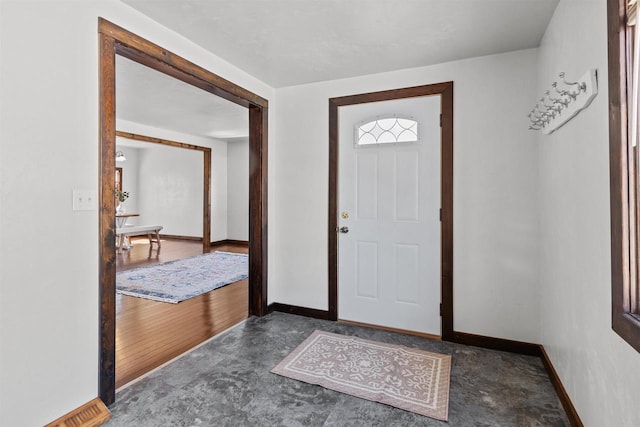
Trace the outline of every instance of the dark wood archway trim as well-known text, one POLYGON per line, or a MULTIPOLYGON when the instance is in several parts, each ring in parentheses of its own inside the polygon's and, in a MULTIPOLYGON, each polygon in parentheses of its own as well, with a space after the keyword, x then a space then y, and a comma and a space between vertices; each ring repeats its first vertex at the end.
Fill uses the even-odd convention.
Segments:
POLYGON ((99 161, 99 287, 100 306, 99 397, 108 405, 115 401, 115 326, 116 316, 115 291, 116 260, 115 239, 115 203, 114 192, 116 122, 115 109, 115 54, 123 56, 249 109, 249 135, 250 167, 249 188, 250 197, 249 210, 249 314, 261 316, 267 313, 267 132, 268 104, 267 100, 187 60, 100 17, 98 25, 99 37, 99 130, 100 134, 99 161))
POLYGON ((128 139, 184 149, 199 151, 203 153, 203 219, 202 231, 203 253, 209 252, 211 241, 210 237, 211 223, 211 193, 210 189, 211 177, 211 148, 169 140, 121 131, 116 130, 116 136, 128 139))
POLYGON ((338 287, 338 175, 339 129, 338 108, 342 106, 434 95, 441 95, 441 206, 442 210, 441 233, 441 290, 442 340, 454 340, 453 321, 453 81, 435 84, 339 97, 329 99, 329 192, 328 215, 328 238, 329 318, 337 321, 338 287))
POLYGON ((106 37, 117 41, 117 53, 134 61, 152 68, 235 103, 248 108, 252 105, 268 107, 268 101, 261 97, 207 70, 133 33, 102 18, 99 18, 99 32, 106 37))

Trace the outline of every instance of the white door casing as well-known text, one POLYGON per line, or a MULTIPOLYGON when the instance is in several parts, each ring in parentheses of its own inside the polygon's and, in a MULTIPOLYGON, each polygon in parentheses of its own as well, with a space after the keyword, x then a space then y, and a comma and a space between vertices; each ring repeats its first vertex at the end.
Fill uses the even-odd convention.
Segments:
POLYGON ((348 227, 349 233, 339 233, 338 284, 338 318, 347 320, 440 336, 440 275, 441 258, 440 249, 440 164, 440 95, 436 95, 339 107, 339 156, 338 189, 339 227, 348 227), (395 115, 412 118, 418 121, 419 142, 414 143, 383 144, 355 147, 355 126, 367 120, 395 115), (342 212, 348 213, 348 218, 343 217, 342 212))

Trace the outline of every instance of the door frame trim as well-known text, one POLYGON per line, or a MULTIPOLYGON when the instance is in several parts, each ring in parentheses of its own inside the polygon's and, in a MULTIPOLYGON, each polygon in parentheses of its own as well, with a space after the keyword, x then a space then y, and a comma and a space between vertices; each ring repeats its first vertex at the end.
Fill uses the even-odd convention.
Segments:
POLYGON ((115 351, 116 313, 115 290, 116 265, 115 230, 115 206, 114 189, 116 122, 115 107, 115 67, 116 55, 122 56, 240 105, 248 108, 249 122, 249 233, 249 315, 262 316, 267 314, 267 199, 268 177, 267 163, 268 145, 268 100, 261 97, 151 42, 100 17, 98 21, 99 47, 99 239, 99 395, 105 404, 110 405, 115 401, 115 351))
POLYGON ((453 81, 440 83, 331 98, 329 100, 329 192, 328 215, 328 291, 329 320, 338 320, 338 236, 337 232, 339 216, 338 207, 339 136, 339 120, 338 111, 339 107, 367 103, 435 95, 441 96, 441 257, 441 339, 450 341, 454 339, 453 320, 453 85, 453 81))

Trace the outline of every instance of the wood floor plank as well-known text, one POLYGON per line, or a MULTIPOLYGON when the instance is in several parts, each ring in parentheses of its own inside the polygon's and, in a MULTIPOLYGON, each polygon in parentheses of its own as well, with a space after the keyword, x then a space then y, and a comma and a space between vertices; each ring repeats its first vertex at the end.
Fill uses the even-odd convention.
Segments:
MULTIPOLYGON (((122 295, 116 296, 116 387, 122 386, 247 318, 248 314, 248 281, 245 279, 177 304, 159 302, 146 299, 122 295)), ((202 253, 202 246, 201 242, 163 239, 160 254, 153 250, 150 257, 148 246, 148 239, 132 239, 132 249, 117 255, 117 270, 122 271, 130 269, 198 255, 202 253)), ((215 247, 212 251, 247 253, 247 247, 242 245, 224 245, 215 247)))

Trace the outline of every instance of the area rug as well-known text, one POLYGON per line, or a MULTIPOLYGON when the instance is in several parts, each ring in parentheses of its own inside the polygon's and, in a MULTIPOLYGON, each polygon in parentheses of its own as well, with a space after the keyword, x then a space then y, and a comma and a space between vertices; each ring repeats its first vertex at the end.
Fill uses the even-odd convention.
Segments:
POLYGON ((447 422, 448 416, 449 390, 451 364, 451 356, 395 345, 377 342, 317 330, 301 344, 271 371, 276 374, 369 400, 378 402, 447 422))
POLYGON ((184 259, 118 272, 116 276, 116 291, 120 294, 171 303, 177 303, 248 277, 248 258, 247 254, 241 254, 218 251, 184 259))

